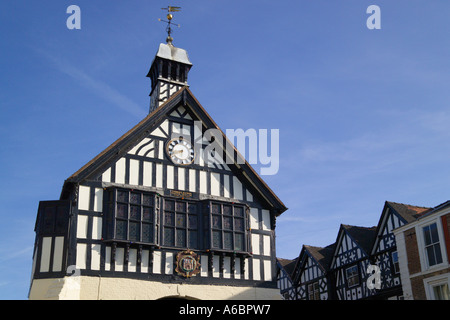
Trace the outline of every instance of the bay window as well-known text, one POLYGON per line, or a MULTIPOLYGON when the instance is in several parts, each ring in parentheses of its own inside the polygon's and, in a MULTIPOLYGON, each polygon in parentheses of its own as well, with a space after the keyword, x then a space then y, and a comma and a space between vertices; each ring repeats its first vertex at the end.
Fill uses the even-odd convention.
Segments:
POLYGON ((216 202, 212 201, 208 203, 204 212, 204 219, 206 222, 204 225, 207 236, 205 245, 211 249, 227 250, 239 252, 248 251, 247 230, 248 219, 247 218, 248 212, 246 207, 242 205, 216 202))
POLYGON ((242 204, 207 200, 185 199, 162 196, 152 192, 110 188, 105 194, 105 206, 106 210, 104 239, 108 241, 145 244, 173 248, 183 248, 197 250, 214 250, 245 253, 250 251, 248 225, 248 217, 249 211, 247 206, 242 204))
POLYGON ((129 190, 114 189, 109 194, 109 204, 108 202, 109 213, 106 219, 107 223, 107 238, 126 241, 148 243, 152 244, 156 243, 156 207, 157 199, 155 194, 129 190))

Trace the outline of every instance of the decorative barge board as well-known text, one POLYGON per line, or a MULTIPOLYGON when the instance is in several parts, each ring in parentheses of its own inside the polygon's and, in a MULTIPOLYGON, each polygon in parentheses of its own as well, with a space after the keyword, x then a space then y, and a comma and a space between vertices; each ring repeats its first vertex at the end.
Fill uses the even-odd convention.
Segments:
POLYGON ((377 299, 398 299, 402 297, 402 289, 398 256, 397 247, 393 230, 398 228, 410 222, 415 221, 419 217, 430 210, 430 208, 414 206, 410 205, 386 201, 376 230, 376 236, 372 247, 371 254, 372 259, 380 269, 381 273, 381 288, 376 291, 372 298, 377 299))
MULTIPOLYGON (((206 299, 242 298, 247 299, 271 299, 280 297, 276 281, 275 218, 286 210, 285 206, 239 153, 197 100, 187 86, 183 85, 168 98, 154 99, 158 105, 150 107, 151 113, 133 128, 71 176, 64 183, 59 201, 52 203, 41 203, 37 220, 33 275, 30 298, 124 299, 155 299, 173 296, 206 299), (217 143, 212 153, 205 131, 216 128, 224 143, 217 143), (74 284, 77 289, 66 295, 68 280, 81 280, 74 284), (81 276, 77 278, 66 273, 75 266, 81 276)), ((159 84, 173 73, 160 74, 159 64, 168 63, 177 70, 185 70, 183 81, 185 82, 189 68, 175 58, 170 59, 170 51, 180 57, 184 50, 161 44, 168 55, 156 58, 149 73, 153 83, 152 96, 159 84)))
POLYGON ((334 250, 334 243, 324 248, 305 245, 303 246, 293 272, 293 280, 297 293, 296 300, 326 300, 333 299, 334 290, 332 274, 328 270, 334 250))
POLYGON ((331 263, 331 271, 335 280, 335 290, 337 295, 337 299, 342 300, 356 300, 366 298, 374 294, 374 290, 370 290, 366 285, 367 277, 367 268, 371 263, 369 254, 375 235, 375 231, 376 227, 369 228, 345 225, 341 224, 339 232, 337 237, 336 244, 331 263))

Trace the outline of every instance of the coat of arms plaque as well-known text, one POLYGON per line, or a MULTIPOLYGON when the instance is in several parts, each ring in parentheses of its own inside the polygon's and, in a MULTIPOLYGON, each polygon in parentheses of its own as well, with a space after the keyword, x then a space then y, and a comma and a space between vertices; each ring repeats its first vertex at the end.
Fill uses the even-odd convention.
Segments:
POLYGON ((177 254, 176 261, 176 267, 175 271, 180 275, 186 277, 190 277, 195 275, 199 273, 200 272, 200 268, 199 257, 192 251, 188 250, 186 251, 180 252, 177 254))

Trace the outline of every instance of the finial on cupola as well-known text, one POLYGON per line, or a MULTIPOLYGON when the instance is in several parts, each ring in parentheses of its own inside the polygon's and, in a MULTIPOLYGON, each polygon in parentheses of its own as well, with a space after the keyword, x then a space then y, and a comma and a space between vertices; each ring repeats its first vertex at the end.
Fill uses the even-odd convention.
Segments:
POLYGON ((168 34, 166 41, 168 45, 173 45, 173 39, 171 35, 172 33, 172 25, 179 27, 181 26, 178 24, 174 24, 172 23, 173 15, 172 16, 171 12, 179 12, 181 9, 181 7, 169 6, 166 8, 161 8, 162 10, 166 10, 168 13, 166 17, 167 17, 168 21, 163 20, 161 19, 157 19, 160 21, 165 22, 168 24, 166 30, 168 34))

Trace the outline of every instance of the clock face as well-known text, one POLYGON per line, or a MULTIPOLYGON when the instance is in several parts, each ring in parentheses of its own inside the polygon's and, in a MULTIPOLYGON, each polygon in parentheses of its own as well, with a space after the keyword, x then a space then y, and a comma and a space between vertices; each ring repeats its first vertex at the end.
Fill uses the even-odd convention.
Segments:
POLYGON ((166 148, 167 153, 169 157, 175 164, 182 165, 187 165, 192 163, 194 159, 194 150, 191 144, 186 140, 181 137, 179 138, 173 139, 168 142, 166 148))

